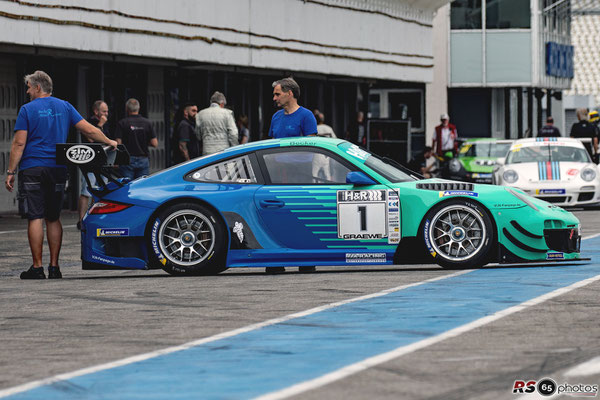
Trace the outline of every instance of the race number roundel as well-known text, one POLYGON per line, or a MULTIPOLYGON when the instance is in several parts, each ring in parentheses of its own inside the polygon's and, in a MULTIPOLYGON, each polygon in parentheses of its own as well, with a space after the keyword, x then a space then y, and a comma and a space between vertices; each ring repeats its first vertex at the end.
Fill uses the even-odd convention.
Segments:
POLYGON ((375 240, 387 238, 389 243, 398 243, 400 238, 399 225, 399 200, 396 193, 389 193, 385 190, 339 190, 337 194, 338 220, 338 237, 347 240, 375 240))

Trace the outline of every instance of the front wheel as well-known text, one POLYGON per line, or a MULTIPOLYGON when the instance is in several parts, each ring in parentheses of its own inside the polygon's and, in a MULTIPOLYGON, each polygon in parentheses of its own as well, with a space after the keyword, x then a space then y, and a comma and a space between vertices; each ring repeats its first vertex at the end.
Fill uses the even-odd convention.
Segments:
POLYGON ((487 213, 479 204, 463 199, 456 199, 437 205, 426 214, 422 227, 422 236, 428 251, 436 263, 445 268, 451 269, 480 267, 488 263, 491 258, 495 240, 495 233, 491 219, 487 213))
POLYGON ((150 240, 149 245, 151 262, 173 275, 209 275, 216 274, 225 270, 225 254, 227 242, 226 230, 218 215, 207 207, 193 203, 180 203, 167 207, 158 214, 150 227, 150 240))

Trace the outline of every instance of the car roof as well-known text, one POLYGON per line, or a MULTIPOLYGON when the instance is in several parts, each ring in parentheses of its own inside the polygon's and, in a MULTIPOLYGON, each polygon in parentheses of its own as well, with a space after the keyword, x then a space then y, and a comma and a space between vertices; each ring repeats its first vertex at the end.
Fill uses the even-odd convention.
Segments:
POLYGON ((515 140, 511 148, 520 147, 528 147, 549 145, 564 146, 576 147, 580 148, 584 148, 583 144, 581 140, 575 138, 565 137, 555 137, 547 138, 541 137, 539 138, 526 138, 515 140))
POLYGON ((232 155, 241 152, 255 151, 258 150, 268 148, 284 146, 308 146, 323 147, 336 146, 346 141, 342 139, 314 136, 305 136, 303 137, 290 137, 278 139, 270 139, 255 141, 240 145, 230 147, 214 154, 232 155))
POLYGON ((324 147, 333 150, 340 144, 348 142, 342 139, 313 136, 306 136, 304 137, 293 137, 278 139, 270 139, 255 141, 240 145, 230 147, 215 153, 198 157, 156 172, 152 175, 162 173, 174 169, 183 168, 187 168, 191 165, 198 166, 205 165, 242 154, 248 153, 264 149, 272 148, 301 146, 324 147), (201 165, 196 163, 201 160, 201 165))
POLYGON ((495 138, 483 137, 481 138, 470 138, 466 139, 464 143, 467 143, 472 144, 477 142, 494 143, 498 143, 502 144, 504 143, 508 144, 514 142, 514 140, 508 139, 501 139, 495 138))

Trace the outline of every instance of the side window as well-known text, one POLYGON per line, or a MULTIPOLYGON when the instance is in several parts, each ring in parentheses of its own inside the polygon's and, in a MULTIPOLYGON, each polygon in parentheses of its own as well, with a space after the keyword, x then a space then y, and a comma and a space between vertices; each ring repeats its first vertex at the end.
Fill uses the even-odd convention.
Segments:
POLYGON ((324 153, 305 150, 292 151, 269 153, 263 155, 265 165, 272 184, 345 184, 347 173, 352 171, 335 158, 330 155, 324 153))
POLYGON ((188 179, 200 182, 216 182, 239 183, 257 183, 257 181, 252 165, 248 156, 246 155, 202 168, 188 175, 188 179))

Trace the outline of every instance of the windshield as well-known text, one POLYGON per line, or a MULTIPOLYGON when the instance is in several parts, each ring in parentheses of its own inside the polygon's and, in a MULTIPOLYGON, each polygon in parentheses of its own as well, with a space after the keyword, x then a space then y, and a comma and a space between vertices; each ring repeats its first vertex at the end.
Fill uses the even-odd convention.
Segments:
POLYGON ((506 160, 506 164, 512 164, 530 162, 546 162, 550 161, 569 162, 579 162, 586 163, 591 162, 588 152, 583 148, 568 146, 546 145, 541 146, 521 147, 513 148, 509 153, 506 160))
POLYGON ((511 145, 510 143, 480 142, 482 143, 466 143, 461 147, 460 152, 461 157, 492 157, 496 158, 501 157, 505 157, 511 145))
POLYGON ((394 183, 413 181, 419 179, 411 171, 405 168, 395 161, 388 158, 384 158, 348 142, 343 142, 338 147, 343 151, 354 158, 384 177, 391 182, 394 183))

